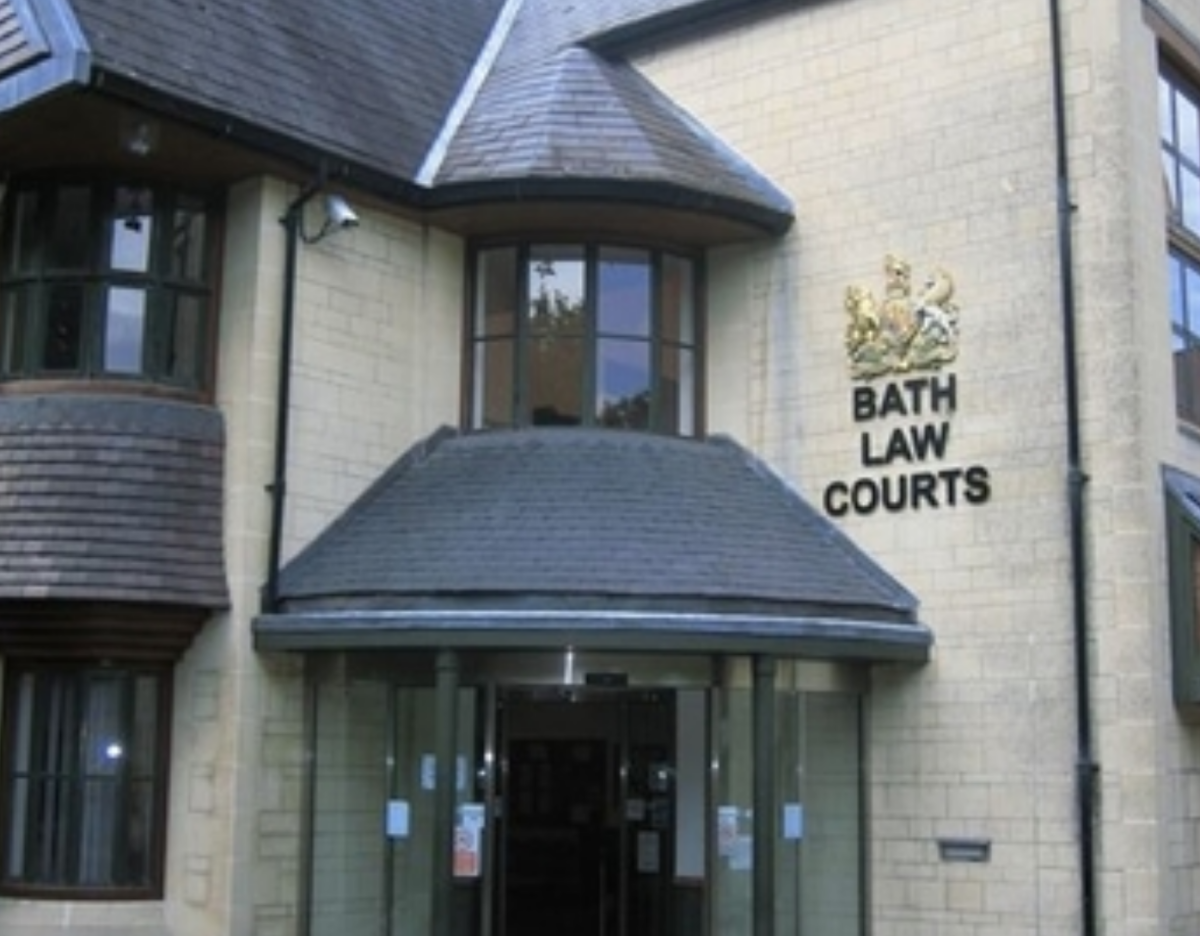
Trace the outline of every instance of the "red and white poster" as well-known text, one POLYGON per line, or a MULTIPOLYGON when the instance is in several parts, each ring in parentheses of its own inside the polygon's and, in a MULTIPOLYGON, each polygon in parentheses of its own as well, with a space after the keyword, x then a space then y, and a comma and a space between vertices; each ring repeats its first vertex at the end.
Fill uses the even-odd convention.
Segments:
POLYGON ((459 818, 454 832, 453 873, 456 878, 476 878, 480 876, 482 868, 482 843, 484 823, 484 810, 482 805, 468 803, 459 807, 459 818))

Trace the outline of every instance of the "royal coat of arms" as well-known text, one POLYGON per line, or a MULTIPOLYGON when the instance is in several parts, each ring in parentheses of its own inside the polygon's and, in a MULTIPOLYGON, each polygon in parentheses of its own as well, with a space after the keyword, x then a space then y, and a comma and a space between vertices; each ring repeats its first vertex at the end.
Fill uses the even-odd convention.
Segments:
POLYGON ((935 269, 916 291, 913 287, 910 263, 890 253, 884 261, 885 293, 878 301, 869 289, 854 285, 846 287, 845 308, 850 320, 846 325, 845 341, 852 377, 868 380, 885 374, 937 369, 955 360, 958 352, 959 328, 959 310, 953 302, 954 284, 951 275, 942 268, 935 269))

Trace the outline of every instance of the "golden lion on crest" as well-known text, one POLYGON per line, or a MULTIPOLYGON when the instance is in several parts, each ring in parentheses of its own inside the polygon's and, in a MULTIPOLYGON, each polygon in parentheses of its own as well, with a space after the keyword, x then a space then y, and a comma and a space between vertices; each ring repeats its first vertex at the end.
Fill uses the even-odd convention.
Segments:
POLYGON ((846 287, 844 308, 849 317, 845 333, 845 344, 853 378, 868 379, 888 373, 904 373, 914 370, 937 369, 957 358, 959 310, 953 302, 954 282, 948 271, 938 267, 926 278, 919 293, 913 294, 910 263, 890 253, 884 260, 885 294, 878 303, 869 289, 856 285, 846 287))

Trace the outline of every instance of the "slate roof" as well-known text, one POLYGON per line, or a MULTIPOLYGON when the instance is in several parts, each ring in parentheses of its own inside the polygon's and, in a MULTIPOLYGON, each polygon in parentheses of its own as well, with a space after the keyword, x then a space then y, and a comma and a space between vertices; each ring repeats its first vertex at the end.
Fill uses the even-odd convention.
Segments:
POLYGON ((612 63, 579 46, 569 46, 548 60, 540 60, 535 66, 496 76, 484 89, 458 133, 435 179, 438 185, 499 179, 585 179, 656 182, 707 193, 713 197, 749 201, 785 215, 791 212, 790 201, 737 154, 666 97, 627 63, 612 63))
POLYGON ((633 615, 642 627, 687 625, 690 640, 702 647, 705 630, 723 636, 755 627, 797 638, 829 626, 852 634, 856 626, 923 655, 930 637, 917 620, 915 598, 748 451, 725 439, 695 440, 599 429, 536 428, 463 434, 445 429, 411 449, 326 531, 283 569, 280 578, 281 616, 259 619, 260 633, 328 626, 328 639, 381 611, 380 626, 393 630, 432 611, 451 627, 486 627, 489 618, 507 630, 544 621, 570 628, 593 612, 592 626, 609 627, 624 614, 633 615))
MULTIPOLYGON (((319 152, 358 178, 422 207, 445 207, 505 197, 512 189, 487 189, 488 184, 535 179, 582 183, 586 197, 596 197, 593 183, 602 180, 619 199, 624 184, 630 201, 663 202, 645 189, 648 184, 700 196, 678 200, 692 207, 743 216, 754 226, 776 234, 789 226, 792 210, 788 196, 618 58, 605 58, 597 51, 606 36, 636 35, 640 26, 770 6, 770 0, 456 0, 440 4, 421 0, 258 0, 0 0, 0 25, 28 3, 45 20, 69 20, 57 66, 37 81, 37 94, 45 93, 51 80, 86 83, 202 121, 224 135, 264 145, 301 163, 319 152), (86 61, 87 68, 65 67, 68 59, 86 61)), ((26 83, 19 74, 0 84, 0 111, 19 98, 26 83)), ((29 59, 31 31, 22 30, 19 54, 29 59)))
POLYGON ((199 609, 217 609, 229 606, 224 569, 223 512, 224 426, 221 414, 210 407, 150 399, 61 395, 5 397, 0 417, 0 601, 53 599, 152 603, 199 609))
POLYGON ((250 4, 241 0, 70 0, 92 53, 95 67, 167 94, 303 140, 381 170, 412 179, 465 80, 503 0, 457 0, 447 4, 416 0, 256 0, 250 4))

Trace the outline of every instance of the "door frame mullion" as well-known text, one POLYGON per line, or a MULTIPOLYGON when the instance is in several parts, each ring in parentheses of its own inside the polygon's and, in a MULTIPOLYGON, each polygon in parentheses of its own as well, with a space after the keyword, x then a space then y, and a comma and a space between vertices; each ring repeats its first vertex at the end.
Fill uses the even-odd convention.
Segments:
POLYGON ((450 649, 438 650, 436 662, 435 743, 436 780, 433 825, 433 865, 432 936, 453 936, 454 837, 456 798, 456 743, 460 673, 458 654, 450 649))
POLYGON ((753 812, 752 827, 753 837, 752 936, 774 936, 775 896, 774 812, 776 799, 775 780, 775 689, 776 661, 773 656, 762 655, 754 657, 753 680, 753 812))

